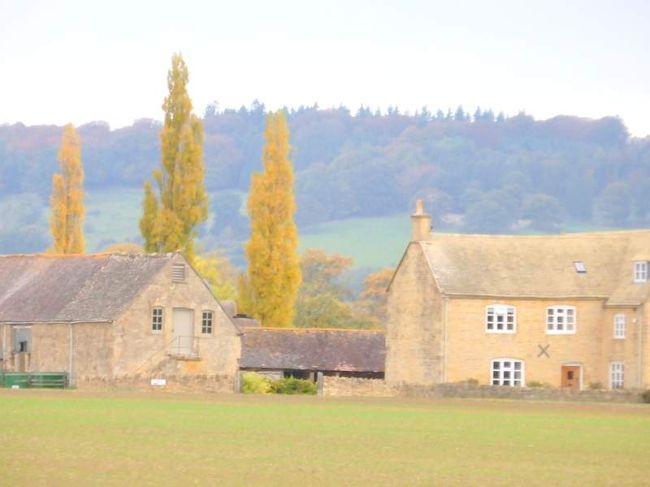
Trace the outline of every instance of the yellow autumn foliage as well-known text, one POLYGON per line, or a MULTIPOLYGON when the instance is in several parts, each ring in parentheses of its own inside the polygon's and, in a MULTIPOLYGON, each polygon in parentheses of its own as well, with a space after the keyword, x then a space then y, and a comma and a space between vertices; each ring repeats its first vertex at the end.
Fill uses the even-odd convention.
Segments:
POLYGON ((161 131, 161 166, 153 174, 157 189, 157 195, 150 182, 146 182, 144 189, 143 215, 140 221, 140 230, 145 242, 144 247, 147 252, 162 252, 181 251, 192 262, 194 255, 194 243, 197 226, 207 219, 208 201, 204 183, 203 140, 203 128, 201 120, 192 113, 192 103, 186 88, 189 77, 187 68, 180 54, 175 54, 172 58, 172 67, 168 74, 168 95, 165 99, 162 107, 165 113, 164 125, 161 131))
POLYGON ((84 252, 84 243, 83 222, 85 210, 83 201, 84 197, 83 185, 84 177, 84 172, 81 159, 81 143, 73 124, 67 124, 64 129, 62 141, 58 154, 61 173, 53 175, 52 184, 50 227, 53 239, 52 252, 66 254, 80 254, 84 252))
POLYGON ((246 254, 248 262, 247 299, 247 312, 252 313, 264 326, 277 327, 289 327, 293 325, 294 309, 298 291, 301 281, 301 273, 297 251, 298 239, 294 216, 296 210, 293 189, 293 170, 289 155, 289 133, 286 118, 283 112, 267 115, 264 137, 266 142, 263 152, 263 173, 253 174, 248 202, 248 208, 251 221, 251 237, 246 247, 246 254))

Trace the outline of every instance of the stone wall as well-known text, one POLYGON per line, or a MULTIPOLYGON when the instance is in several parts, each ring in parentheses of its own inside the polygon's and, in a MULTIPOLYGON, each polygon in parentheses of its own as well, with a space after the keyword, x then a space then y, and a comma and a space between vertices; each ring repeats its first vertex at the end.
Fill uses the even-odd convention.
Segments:
POLYGON ((168 392, 221 393, 233 393, 238 386, 234 377, 226 375, 200 375, 158 376, 152 377, 136 375, 137 376, 125 376, 113 379, 91 378, 78 379, 76 388, 81 390, 98 391, 164 391, 168 392), (152 384, 152 379, 158 380, 158 385, 152 384), (164 379, 164 385, 160 381, 164 379))
POLYGON ((328 396, 409 397, 420 398, 476 398, 499 399, 554 401, 599 402, 641 402, 639 391, 631 390, 595 390, 573 391, 569 389, 501 387, 463 383, 454 383, 430 385, 387 384, 384 380, 334 377, 324 377, 323 395, 328 396))
POLYGON ((444 329, 445 302, 442 295, 437 291, 437 287, 427 263, 421 245, 416 242, 411 242, 394 277, 387 294, 386 353, 385 372, 388 383, 406 382, 424 384, 443 383, 444 329))

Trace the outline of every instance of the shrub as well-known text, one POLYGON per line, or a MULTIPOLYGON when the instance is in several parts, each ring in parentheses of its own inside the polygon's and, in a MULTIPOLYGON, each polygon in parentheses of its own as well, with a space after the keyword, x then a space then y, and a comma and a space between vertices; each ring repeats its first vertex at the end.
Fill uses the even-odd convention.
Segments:
POLYGON ((242 386, 241 391, 246 394, 263 394, 271 392, 273 382, 269 379, 255 372, 245 372, 242 377, 242 386))
POLYGON ((279 394, 309 394, 314 395, 317 391, 316 384, 308 380, 299 379, 292 377, 287 377, 273 382, 271 386, 271 392, 279 394))
POLYGON ((641 398, 642 402, 646 403, 650 403, 650 389, 648 389, 641 393, 641 398))

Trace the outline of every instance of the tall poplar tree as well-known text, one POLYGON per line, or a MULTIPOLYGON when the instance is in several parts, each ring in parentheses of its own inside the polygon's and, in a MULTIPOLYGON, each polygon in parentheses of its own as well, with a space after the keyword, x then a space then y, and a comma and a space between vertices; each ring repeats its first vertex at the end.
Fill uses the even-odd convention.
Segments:
POLYGON ((79 254, 84 252, 84 236, 83 231, 84 207, 83 199, 84 195, 83 187, 84 173, 81 158, 81 143, 73 124, 67 124, 64 129, 62 140, 58 155, 61 172, 53 175, 52 184, 50 227, 53 239, 52 252, 67 254, 79 254))
POLYGON ((203 127, 200 119, 192 113, 192 103, 186 88, 189 77, 187 68, 180 54, 174 54, 172 58, 172 66, 168 74, 168 95, 165 99, 162 107, 165 113, 164 125, 161 131, 161 166, 153 172, 153 178, 156 182, 157 194, 150 182, 146 182, 144 188, 143 215, 140 221, 140 230, 145 242, 144 248, 148 252, 167 252, 181 250, 189 260, 193 259, 197 226, 206 220, 207 216, 208 201, 204 183, 203 142, 203 127))
POLYGON ((248 208, 251 221, 251 237, 246 248, 248 264, 248 280, 251 310, 247 309, 266 326, 279 327, 289 327, 293 325, 294 309, 298 291, 301 281, 301 274, 297 252, 298 237, 294 217, 296 209, 293 190, 293 171, 289 155, 289 136, 286 118, 283 112, 267 115, 266 126, 264 135, 266 143, 263 152, 263 173, 253 174, 248 204, 248 208))

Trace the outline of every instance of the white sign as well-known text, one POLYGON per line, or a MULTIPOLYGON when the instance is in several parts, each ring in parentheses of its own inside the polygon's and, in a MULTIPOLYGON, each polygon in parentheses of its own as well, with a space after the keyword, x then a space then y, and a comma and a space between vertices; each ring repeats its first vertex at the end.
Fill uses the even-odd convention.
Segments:
POLYGON ((166 379, 151 379, 151 385, 154 386, 166 386, 166 379))

